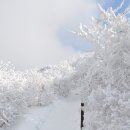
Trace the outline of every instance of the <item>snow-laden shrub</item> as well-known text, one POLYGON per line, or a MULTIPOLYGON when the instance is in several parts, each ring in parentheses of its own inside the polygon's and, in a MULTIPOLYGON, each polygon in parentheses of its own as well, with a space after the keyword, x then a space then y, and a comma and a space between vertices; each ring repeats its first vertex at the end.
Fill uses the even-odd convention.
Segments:
POLYGON ((69 95, 71 88, 71 86, 69 86, 69 82, 68 82, 69 77, 71 77, 75 71, 75 69, 71 64, 69 61, 65 61, 62 63, 57 65, 45 67, 49 69, 41 69, 41 71, 45 81, 44 88, 45 86, 46 91, 48 91, 47 93, 52 101, 53 100, 56 98, 61 97, 67 97, 65 96, 69 95))
MULTIPOLYGON (((71 89, 64 86, 63 88, 63 82, 59 80, 61 80, 70 75, 74 72, 74 68, 70 65, 68 61, 66 61, 62 64, 57 65, 45 67, 39 70, 39 71, 36 69, 24 71, 23 72, 19 71, 15 71, 15 69, 13 65, 9 63, 5 63, 1 62, 0 67, 0 129, 4 130, 7 127, 14 123, 17 118, 20 118, 24 112, 28 107, 35 106, 41 106, 50 104, 53 100, 60 96, 64 96, 63 92, 64 93, 68 94, 70 90, 68 89, 71 89), (57 83, 62 84, 61 88, 59 88, 59 85, 55 85, 54 83, 59 84, 57 83)), ((66 83, 65 84, 68 86, 66 83)))
POLYGON ((10 125, 11 121, 12 123, 14 119, 15 118, 22 113, 21 112, 21 111, 26 104, 24 103, 23 96, 23 85, 25 81, 21 73, 18 73, 14 71, 14 67, 9 63, 6 64, 2 63, 0 65, 0 128, 10 125))
MULTIPOLYGON (((23 114, 27 107, 28 107, 41 104, 41 93, 44 93, 44 88, 43 84, 44 82, 42 74, 37 72, 36 70, 32 70, 24 72, 21 72, 15 71, 13 66, 9 63, 5 64, 6 63, 1 63, 0 66, 0 129, 3 129, 10 126, 15 120, 23 114)), ((42 103, 43 101, 47 102, 43 99, 42 103)))

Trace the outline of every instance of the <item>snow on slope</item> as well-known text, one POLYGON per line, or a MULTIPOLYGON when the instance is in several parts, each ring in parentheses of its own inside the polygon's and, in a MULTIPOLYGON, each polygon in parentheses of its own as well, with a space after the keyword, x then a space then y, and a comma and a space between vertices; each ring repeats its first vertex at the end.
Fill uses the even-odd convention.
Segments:
POLYGON ((16 125, 14 126, 10 129, 8 130, 80 130, 80 98, 75 96, 72 97, 72 96, 65 99, 66 98, 59 99, 61 100, 56 100, 54 103, 49 105, 50 106, 42 107, 33 107, 29 109, 28 108, 27 114, 25 114, 23 118, 16 122, 16 125))

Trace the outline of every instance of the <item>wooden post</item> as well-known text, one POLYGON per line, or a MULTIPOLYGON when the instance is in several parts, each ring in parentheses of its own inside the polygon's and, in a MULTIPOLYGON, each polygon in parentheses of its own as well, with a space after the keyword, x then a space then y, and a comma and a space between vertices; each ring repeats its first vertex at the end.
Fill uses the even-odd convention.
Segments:
POLYGON ((84 110, 83 112, 84 103, 81 103, 81 130, 82 130, 83 126, 84 128, 84 122, 83 124, 84 120, 84 110))

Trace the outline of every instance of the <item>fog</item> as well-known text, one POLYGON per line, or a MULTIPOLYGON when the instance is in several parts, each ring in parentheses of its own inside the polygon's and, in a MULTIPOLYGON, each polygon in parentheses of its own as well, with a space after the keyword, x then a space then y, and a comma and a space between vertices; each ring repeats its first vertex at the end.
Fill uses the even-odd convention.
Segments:
POLYGON ((93 0, 0 0, 0 60, 3 60, 4 62, 11 61, 15 65, 18 70, 28 69, 36 67, 42 67, 49 64, 56 64, 61 61, 77 53, 77 52, 73 47, 68 45, 62 44, 63 41, 59 40, 57 33, 61 28, 70 27, 67 29, 77 29, 80 21, 86 22, 90 22, 90 16, 95 14, 97 10, 96 2, 93 0))

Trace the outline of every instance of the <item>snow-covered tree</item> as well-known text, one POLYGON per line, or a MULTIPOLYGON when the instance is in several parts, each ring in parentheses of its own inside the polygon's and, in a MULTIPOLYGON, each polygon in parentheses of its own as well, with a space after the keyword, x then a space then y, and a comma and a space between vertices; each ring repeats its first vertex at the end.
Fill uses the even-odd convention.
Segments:
POLYGON ((129 7, 122 13, 116 15, 121 6, 117 9, 113 10, 112 8, 108 8, 106 12, 99 4, 100 13, 100 17, 97 19, 92 17, 92 25, 89 29, 86 25, 80 25, 80 32, 77 34, 91 41, 95 46, 93 60, 94 58, 94 62, 91 66, 90 65, 85 78, 87 82, 84 83, 83 99, 85 103, 85 130, 129 130, 130 128, 130 26, 129 19, 126 15, 130 13, 129 7))

